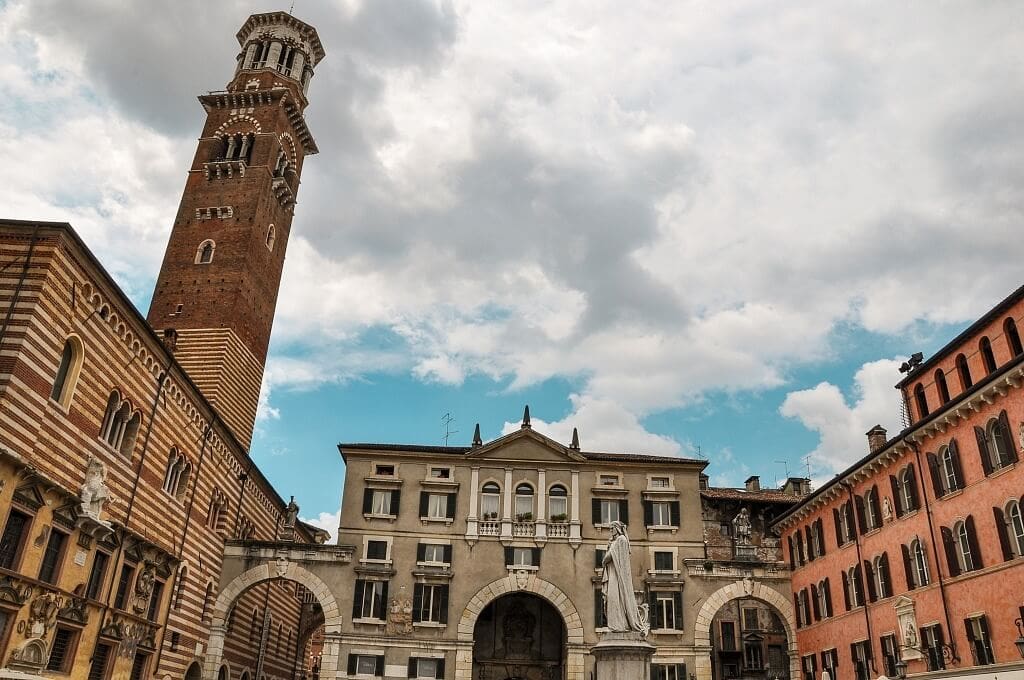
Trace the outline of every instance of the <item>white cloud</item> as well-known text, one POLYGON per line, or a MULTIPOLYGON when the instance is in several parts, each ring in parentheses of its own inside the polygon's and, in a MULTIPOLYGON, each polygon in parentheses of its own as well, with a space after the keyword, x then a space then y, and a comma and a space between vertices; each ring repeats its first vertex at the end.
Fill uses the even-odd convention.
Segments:
POLYGON ((898 419, 900 408, 899 392, 892 387, 899 378, 898 368, 901 360, 887 359, 864 364, 854 376, 853 403, 849 404, 839 388, 825 381, 810 389, 790 392, 779 410, 783 416, 799 420, 805 427, 818 433, 820 438, 818 445, 810 454, 816 473, 836 473, 868 453, 866 431, 876 424, 881 424, 892 436, 900 429, 898 419))
POLYGON ((330 536, 329 542, 335 542, 337 539, 338 529, 340 525, 340 509, 334 513, 322 512, 315 518, 310 518, 300 517, 301 521, 312 525, 329 532, 330 536))

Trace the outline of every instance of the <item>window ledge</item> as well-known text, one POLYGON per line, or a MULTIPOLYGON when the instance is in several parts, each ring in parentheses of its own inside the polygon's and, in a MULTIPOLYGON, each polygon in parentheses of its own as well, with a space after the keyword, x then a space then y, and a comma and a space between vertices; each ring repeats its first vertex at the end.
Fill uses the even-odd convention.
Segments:
POLYGON ((421 486, 436 487, 443 487, 456 489, 460 486, 459 482, 451 479, 439 478, 426 478, 419 481, 421 486))
POLYGON ((416 564, 417 566, 426 568, 445 569, 449 569, 451 566, 451 564, 446 562, 437 562, 421 561, 417 561, 416 564))
POLYGON ((448 624, 444 623, 429 621, 423 621, 421 622, 413 622, 413 628, 418 628, 446 629, 448 624))
POLYGON ((964 490, 963 488, 959 488, 947 492, 942 496, 936 500, 942 501, 962 495, 964 490))
POLYGON ((369 488, 389 488, 395 486, 401 486, 404 481, 402 478, 395 476, 369 475, 363 478, 369 488))
POLYGON ((1006 472, 1015 468, 1018 463, 1013 462, 994 470, 989 474, 985 477, 990 479, 1006 474, 1006 472))
POLYGON ((912 510, 905 512, 902 516, 897 518, 896 521, 901 521, 917 515, 920 509, 916 508, 912 510))
POLYGON ((389 515, 369 513, 363 513, 364 519, 369 520, 382 520, 394 523, 397 519, 396 515, 389 515))
POLYGON ((671 628, 660 628, 658 629, 651 629, 650 632, 651 634, 664 635, 681 635, 685 632, 683 630, 671 628))
POLYGON ((592 495, 599 496, 603 494, 609 495, 620 496, 628 495, 628 491, 621 485, 608 485, 606 486, 596 486, 591 488, 592 495))
POLYGON ((425 517, 420 517, 420 521, 425 525, 430 523, 445 524, 446 526, 450 525, 454 522, 454 518, 447 518, 425 517))
POLYGON ((681 571, 677 570, 648 570, 648 575, 655 577, 661 576, 662 577, 676 577, 680 576, 681 571))
POLYGON ((506 565, 506 567, 509 572, 518 571, 529 571, 536 572, 539 570, 539 566, 530 565, 506 565))
POLYGON ((672 534, 676 534, 680 527, 669 525, 653 525, 645 527, 648 532, 669 532, 672 534))
POLYGON ((642 490, 641 495, 645 497, 649 496, 658 497, 677 497, 681 494, 679 491, 673 488, 647 488, 642 490))
POLYGON ((391 567, 393 561, 389 559, 382 559, 364 558, 359 559, 360 564, 369 565, 375 565, 391 567))
POLYGON ((373 626, 385 626, 387 621, 378 619, 370 618, 356 618, 351 620, 353 624, 357 624, 373 626))

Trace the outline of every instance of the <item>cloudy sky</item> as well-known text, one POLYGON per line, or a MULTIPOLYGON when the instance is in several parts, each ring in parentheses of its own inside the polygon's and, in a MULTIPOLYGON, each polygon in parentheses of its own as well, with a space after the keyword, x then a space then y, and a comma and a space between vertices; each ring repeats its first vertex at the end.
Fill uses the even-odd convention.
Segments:
MULTIPOLYGON (((333 444, 339 441, 443 442, 443 414, 455 416, 450 443, 466 444, 477 421, 487 440, 514 426, 529 402, 535 427, 564 442, 576 425, 585 449, 705 456, 714 483, 737 486, 751 473, 768 483, 808 469, 820 481, 863 454, 871 425, 900 430, 897 365, 913 351, 932 352, 1022 282, 1024 183, 1024 5, 1012 2, 604 2, 381 0, 297 0, 294 14, 317 27, 328 55, 312 82, 307 120, 322 152, 306 163, 275 326, 254 456, 284 495, 296 494, 306 516, 334 528, 344 470, 333 444)), ((0 0, 0 212, 6 217, 70 221, 141 308, 145 310, 204 116, 194 96, 227 83, 239 48, 233 36, 250 12, 289 8, 280 2, 0 0)))

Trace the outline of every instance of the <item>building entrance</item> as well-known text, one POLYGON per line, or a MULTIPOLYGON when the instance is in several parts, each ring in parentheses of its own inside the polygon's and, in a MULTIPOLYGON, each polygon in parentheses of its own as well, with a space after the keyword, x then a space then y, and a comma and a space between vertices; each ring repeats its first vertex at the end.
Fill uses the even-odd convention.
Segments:
POLYGON ((565 624, 558 610, 541 597, 528 593, 515 593, 498 598, 486 606, 480 614, 474 627, 473 680, 563 680, 566 639, 565 624))

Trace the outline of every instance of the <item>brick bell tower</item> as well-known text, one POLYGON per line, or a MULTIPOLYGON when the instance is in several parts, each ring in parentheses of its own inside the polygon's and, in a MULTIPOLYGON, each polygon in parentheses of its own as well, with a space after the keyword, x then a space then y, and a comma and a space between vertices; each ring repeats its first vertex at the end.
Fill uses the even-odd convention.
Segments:
POLYGON ((315 29, 285 12, 251 15, 236 35, 241 48, 234 77, 225 90, 198 97, 208 114, 171 234, 148 315, 149 324, 175 344, 175 356, 236 435, 247 447, 251 440, 279 288, 304 158, 319 151, 305 123, 306 95, 315 65, 326 55, 315 29))

